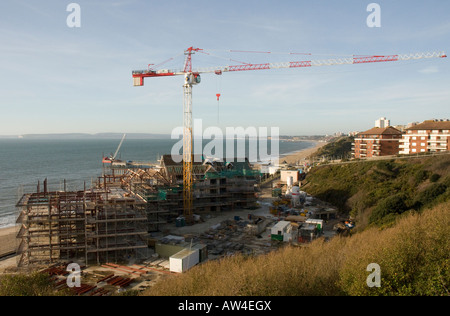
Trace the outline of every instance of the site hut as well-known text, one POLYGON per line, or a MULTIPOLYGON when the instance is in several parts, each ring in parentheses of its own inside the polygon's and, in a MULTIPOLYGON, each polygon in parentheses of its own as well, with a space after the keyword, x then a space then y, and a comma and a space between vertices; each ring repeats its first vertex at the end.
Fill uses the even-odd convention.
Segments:
POLYGON ((155 243, 155 251, 159 256, 161 258, 169 260, 171 271, 181 273, 186 271, 196 264, 206 261, 208 258, 207 245, 200 243, 194 243, 186 242, 184 237, 169 235, 161 239, 155 243))
POLYGON ((170 264, 170 271, 177 273, 183 273, 187 271, 199 263, 199 249, 188 249, 186 248, 179 252, 169 258, 170 264))
POLYGON ((274 240, 281 241, 285 241, 285 239, 291 237, 287 235, 289 235, 292 228, 291 223, 292 222, 286 221, 280 221, 272 227, 271 232, 271 239, 274 240))
POLYGON ((304 222, 308 224, 312 224, 316 225, 317 230, 318 234, 321 234, 323 231, 323 222, 325 222, 321 219, 308 219, 304 222))
POLYGON ((317 226, 316 224, 308 223, 303 223, 299 229, 298 234, 299 232, 298 238, 298 242, 302 243, 306 243, 311 242, 317 237, 317 226))

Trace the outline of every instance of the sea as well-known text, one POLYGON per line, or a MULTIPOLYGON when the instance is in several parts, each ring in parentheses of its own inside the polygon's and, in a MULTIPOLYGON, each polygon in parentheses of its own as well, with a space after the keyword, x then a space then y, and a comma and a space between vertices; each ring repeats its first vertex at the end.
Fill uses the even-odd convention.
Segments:
MULTIPOLYGON (((49 190, 63 190, 65 181, 67 191, 83 190, 85 184, 88 189, 102 173, 102 157, 113 155, 118 147, 121 139, 23 139, 0 139, 0 228, 14 226, 17 215, 16 203, 23 194, 36 192, 37 186, 39 181, 42 191, 44 179, 47 179, 49 190)), ((126 161, 148 161, 156 163, 162 155, 171 153, 172 147, 179 141, 170 139, 125 139, 116 158, 126 161)), ((315 142, 301 141, 297 142, 287 141, 279 141, 279 148, 280 157, 315 146, 315 142)))

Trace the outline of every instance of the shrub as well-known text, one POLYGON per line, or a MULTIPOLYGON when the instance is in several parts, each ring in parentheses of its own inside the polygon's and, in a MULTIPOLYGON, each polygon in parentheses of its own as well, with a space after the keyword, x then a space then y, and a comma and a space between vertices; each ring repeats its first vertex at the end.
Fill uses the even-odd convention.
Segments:
POLYGON ((429 172, 425 170, 421 169, 416 173, 415 178, 416 184, 418 184, 426 180, 429 176, 429 172))
POLYGON ((390 214, 400 214, 404 212, 407 208, 407 206, 405 202, 405 198, 404 194, 397 194, 386 198, 379 202, 373 212, 370 218, 370 223, 374 223, 380 220, 384 217, 390 214))
POLYGON ((435 183, 423 191, 421 192, 416 200, 415 205, 416 209, 422 208, 424 206, 428 205, 432 205, 435 200, 441 195, 446 192, 447 188, 448 187, 444 184, 440 183, 435 183))
POLYGON ((438 174, 433 174, 430 178, 430 182, 434 183, 438 181, 440 179, 440 175, 438 174))

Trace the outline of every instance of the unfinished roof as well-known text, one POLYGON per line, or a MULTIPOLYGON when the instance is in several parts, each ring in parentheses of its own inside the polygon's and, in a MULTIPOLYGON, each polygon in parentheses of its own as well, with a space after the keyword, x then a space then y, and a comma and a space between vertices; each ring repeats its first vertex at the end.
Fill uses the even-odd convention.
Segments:
POLYGON ((419 124, 407 129, 408 130, 450 130, 450 121, 435 121, 431 120, 429 121, 424 121, 423 123, 419 124))
POLYGON ((393 127, 390 126, 386 128, 379 128, 375 127, 367 131, 361 133, 358 135, 402 135, 402 132, 397 129, 393 127))
MULTIPOLYGON (((183 156, 181 155, 174 155, 172 158, 172 155, 163 155, 162 160, 165 166, 171 166, 178 165, 182 165, 183 159, 182 160, 183 156), (175 158, 175 160, 179 161, 180 162, 176 162, 172 159, 175 158)), ((200 155, 194 155, 194 159, 193 164, 203 164, 203 157, 200 155)))

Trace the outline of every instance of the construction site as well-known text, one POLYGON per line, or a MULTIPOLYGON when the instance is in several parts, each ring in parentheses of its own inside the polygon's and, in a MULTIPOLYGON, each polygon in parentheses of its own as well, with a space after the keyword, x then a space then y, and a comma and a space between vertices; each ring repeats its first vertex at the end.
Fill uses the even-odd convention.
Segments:
MULTIPOLYGON (((201 74, 221 75, 228 72, 299 68, 319 66, 388 62, 426 58, 445 58, 445 53, 353 57, 337 59, 256 64, 246 63, 242 65, 192 69, 192 56, 204 49, 190 47, 184 51, 185 58, 183 70, 154 69, 149 65, 148 69, 132 71, 133 86, 144 86, 144 79, 183 75, 183 153, 177 157, 173 155, 163 155, 157 164, 124 162, 116 159, 120 146, 112 157, 103 157, 103 173, 91 186, 80 191, 50 191, 46 179, 42 186, 38 183, 36 192, 25 194, 18 200, 17 267, 43 267, 51 277, 64 275, 67 264, 74 262, 88 269, 93 269, 90 274, 97 283, 105 283, 121 288, 131 286, 145 287, 155 280, 148 273, 168 274, 184 272, 208 260, 241 253, 248 255, 264 254, 288 243, 301 246, 330 232, 330 221, 338 220, 336 209, 329 205, 325 205, 301 191, 290 171, 285 173, 286 183, 272 190, 268 205, 258 199, 261 169, 256 168, 246 159, 208 159, 203 156, 194 156, 192 106, 193 87, 201 83, 201 74), (133 275, 140 279, 135 282, 127 276, 133 275)), ((89 293, 102 295, 114 291, 89 284, 77 290, 78 295, 89 293)), ((351 222, 340 228, 348 232, 353 226, 351 222)), ((63 280, 56 278, 54 286, 64 284, 63 280)))
POLYGON ((160 232, 161 225, 183 226, 194 224, 203 214, 255 207, 256 199, 256 186, 260 172, 253 169, 248 162, 228 164, 204 162, 194 164, 194 174, 195 178, 193 212, 196 215, 189 218, 183 216, 182 163, 175 163, 169 155, 164 155, 160 161, 160 165, 145 169, 136 168, 124 169, 121 164, 110 164, 94 186, 77 192, 49 191, 45 180, 42 189, 38 183, 36 192, 24 194, 16 205, 19 211, 17 222, 21 226, 17 236, 19 243, 17 253, 20 257, 18 266, 50 264, 63 260, 67 261, 76 260, 87 265, 128 261, 131 257, 137 260, 148 258, 148 239, 151 233, 160 232))

